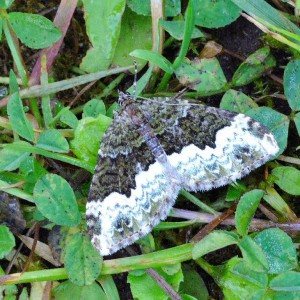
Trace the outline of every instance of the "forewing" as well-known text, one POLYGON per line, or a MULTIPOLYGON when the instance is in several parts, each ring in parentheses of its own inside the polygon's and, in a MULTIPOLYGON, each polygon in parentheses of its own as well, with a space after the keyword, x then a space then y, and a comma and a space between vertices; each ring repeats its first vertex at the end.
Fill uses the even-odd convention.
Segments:
POLYGON ((93 243, 102 255, 108 255, 132 243, 152 230, 153 227, 166 217, 177 196, 179 189, 166 178, 160 164, 156 162, 152 153, 143 140, 132 126, 130 120, 121 115, 113 121, 104 136, 100 148, 98 160, 89 194, 87 206, 87 225, 93 243))

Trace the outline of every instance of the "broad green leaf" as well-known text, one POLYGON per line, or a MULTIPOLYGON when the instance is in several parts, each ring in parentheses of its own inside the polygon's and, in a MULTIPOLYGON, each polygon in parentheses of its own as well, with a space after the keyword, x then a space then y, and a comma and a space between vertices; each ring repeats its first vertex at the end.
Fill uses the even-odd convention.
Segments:
POLYGON ((289 122, 289 118, 283 114, 277 112, 267 107, 258 107, 260 108, 253 109, 249 111, 245 114, 251 117, 265 126, 273 133, 280 148, 280 150, 278 154, 277 155, 281 154, 285 149, 287 144, 288 132, 289 122))
POLYGON ((74 113, 69 110, 67 110, 61 115, 60 120, 63 123, 74 129, 75 128, 76 128, 78 124, 78 120, 74 113))
POLYGON ((99 115, 97 119, 90 117, 85 118, 79 121, 79 123, 75 131, 74 138, 71 142, 71 147, 73 151, 77 156, 79 158, 91 164, 96 164, 97 160, 97 155, 99 148, 100 142, 102 139, 103 135, 110 123, 111 123, 112 119, 107 117, 103 115, 99 115))
MULTIPOLYGON (((136 0, 127 0, 127 4, 130 8, 133 11, 140 15, 149 16, 151 16, 151 7, 150 0, 142 0, 144 1, 136 0)), ((176 16, 180 13, 181 9, 181 1, 179 0, 166 0, 165 2, 164 0, 165 6, 165 10, 167 18, 168 17, 172 17, 176 16)))
POLYGON ((3 24, 3 20, 4 19, 0 18, 0 42, 2 40, 2 36, 3 24))
POLYGON ((298 133, 299 137, 300 135, 300 112, 296 114, 294 118, 294 120, 298 133))
POLYGON ((169 265, 161 267, 164 272, 169 275, 173 275, 177 273, 181 270, 181 265, 180 263, 176 263, 178 264, 169 265))
MULTIPOLYGON (((282 274, 280 274, 271 280, 270 284, 270 288, 271 288, 276 291, 297 292, 298 292, 298 298, 290 298, 293 299, 299 299, 300 297, 300 273, 298 272, 293 271, 289 271, 282 274)), ((284 299, 289 299, 287 298, 281 298, 284 299)))
POLYGON ((230 270, 232 273, 242 277, 248 280, 256 285, 260 287, 266 287, 268 283, 268 278, 266 273, 264 272, 256 272, 246 264, 244 260, 243 261, 234 266, 232 270, 230 270))
POLYGON ((207 235, 194 246, 192 252, 193 259, 196 259, 208 253, 225 247, 233 244, 237 244, 239 242, 239 238, 237 234, 230 232, 218 230, 219 231, 214 231, 207 235))
POLYGON ((117 102, 114 102, 107 110, 107 114, 106 112, 107 117, 111 118, 111 120, 114 116, 114 112, 120 112, 120 110, 117 102))
POLYGON ((291 270, 297 267, 298 263, 296 250, 292 240, 286 233, 276 227, 271 229, 267 229, 259 233, 254 237, 254 241, 262 248, 268 261, 270 269, 268 273, 273 274, 278 274, 287 271, 291 270))
POLYGON ((236 228, 239 234, 243 236, 247 235, 251 221, 260 202, 260 201, 264 194, 263 190, 254 189, 244 194, 240 200, 237 207, 235 215, 235 220, 236 228))
MULTIPOLYGON (((184 36, 184 26, 185 22, 183 20, 175 21, 168 21, 160 19, 160 25, 173 37, 178 40, 182 40, 184 36)), ((204 38, 205 36, 199 29, 195 27, 192 34, 192 38, 204 38)))
POLYGON ((124 0, 96 1, 90 0, 83 0, 87 33, 93 48, 89 49, 80 66, 81 69, 89 73, 107 69, 111 63, 113 58, 118 41, 121 27, 121 20, 125 7, 126 1, 124 0))
POLYGON ((202 95, 207 95, 214 94, 224 89, 227 83, 227 81, 222 70, 221 66, 216 58, 206 59, 204 58, 200 60, 198 59, 191 61, 186 58, 184 62, 175 70, 176 77, 177 77, 181 84, 195 90, 202 95))
POLYGON ((274 58, 270 53, 269 47, 265 47, 259 49, 249 56, 238 68, 234 74, 232 80, 232 84, 235 86, 240 86, 245 85, 249 83, 262 76, 262 74, 268 70, 276 65, 276 62, 274 58))
POLYGON ((286 219, 292 221, 294 221, 298 218, 285 201, 281 196, 273 187, 267 186, 266 188, 266 192, 263 197, 263 198, 271 207, 277 211, 277 213, 284 217, 286 219))
POLYGON ((190 295, 180 293, 180 295, 182 299, 183 300, 199 300, 199 298, 196 298, 190 295))
POLYGON ((24 159, 20 165, 20 173, 24 176, 26 183, 22 185, 23 190, 27 192, 32 194, 36 181, 42 177, 43 176, 47 174, 47 172, 36 159, 32 156, 31 156, 25 160, 24 159))
POLYGON ((106 115, 106 109, 103 100, 96 99, 92 99, 86 103, 83 108, 83 118, 86 117, 90 117, 97 118, 100 114, 105 115, 106 115))
POLYGON ((300 88, 300 59, 296 59, 288 63, 288 64, 285 69, 284 74, 284 91, 288 101, 289 105, 293 111, 299 111, 300 109, 300 92, 299 94, 300 88))
POLYGON ((217 284, 220 286, 224 295, 224 299, 236 300, 253 299, 262 299, 266 291, 268 282, 268 278, 265 273, 261 273, 255 272, 247 267, 242 261, 242 259, 235 256, 235 257, 226 262, 226 264, 221 266, 213 267, 214 271, 212 275, 217 284))
POLYGON ((188 265, 186 264, 182 266, 184 278, 184 280, 180 285, 180 291, 181 297, 183 293, 184 293, 192 296, 199 300, 207 300, 209 299, 209 295, 204 281, 197 271, 188 265))
POLYGON ((60 30, 48 19, 42 16, 37 14, 33 14, 17 12, 13 12, 8 14, 8 19, 16 34, 25 45, 29 47, 34 49, 38 49, 45 48, 51 46, 54 42, 58 41, 61 36, 60 30))
MULTIPOLYGON (((165 300, 169 299, 168 295, 161 288, 154 279, 152 279, 146 272, 136 277, 135 273, 130 272, 128 276, 127 281, 129 282, 133 298, 138 299, 148 300, 152 299, 159 300, 165 300)), ((183 274, 181 269, 177 273, 172 275, 168 275, 160 269, 155 269, 160 275, 164 277, 169 284, 173 287, 175 291, 178 291, 180 283, 183 281, 183 274)))
POLYGON ((24 151, 17 148, 14 148, 15 145, 20 144, 29 144, 25 142, 17 142, 9 145, 2 150, 0 152, 0 172, 5 171, 12 171, 17 169, 23 161, 29 157, 30 153, 28 152, 24 152, 24 151))
POLYGON ((76 226, 80 221, 80 215, 74 193, 67 181, 61 177, 55 174, 47 174, 37 181, 34 190, 33 194, 34 200, 40 212, 51 221, 58 225, 72 226, 76 226))
POLYGON ((272 173, 276 178, 275 177, 275 182, 281 189, 290 194, 295 195, 300 195, 300 171, 293 167, 287 167, 289 166, 285 167, 278 167, 274 169, 273 169, 272 173))
POLYGON ((3 225, 0 225, 0 242, 1 240, 0 247, 0 259, 1 259, 11 251, 15 245, 15 240, 13 235, 7 227, 3 225))
POLYGON ((237 90, 229 89, 223 96, 220 104, 220 108, 223 109, 233 111, 239 113, 245 113, 249 110, 255 108, 259 107, 258 106, 251 98, 240 91, 235 91, 237 90))
POLYGON ((209 28, 217 28, 226 26, 234 21, 240 16, 241 10, 240 8, 230 1, 226 0, 193 0, 195 9, 196 25, 209 28))
POLYGON ((156 64, 156 65, 167 73, 172 73, 173 71, 172 64, 163 56, 157 52, 149 51, 151 50, 136 49, 130 53, 131 56, 148 61, 153 63, 156 64))
POLYGON ((102 287, 104 291, 107 296, 107 297, 111 297, 108 299, 116 300, 120 300, 120 299, 119 295, 118 290, 112 276, 104 276, 106 277, 102 277, 100 282, 101 286, 102 287))
POLYGON ((17 78, 13 70, 10 70, 9 79, 9 93, 11 94, 20 92, 19 91, 19 86, 17 80, 17 78))
MULTIPOLYGON (((118 66, 128 66, 133 64, 133 57, 129 55, 134 49, 151 50, 152 48, 152 22, 151 17, 147 17, 140 15, 138 15, 130 9, 126 8, 122 18, 122 23, 121 30, 117 46, 116 47, 115 52, 112 63, 118 66)), ((144 67, 147 63, 147 61, 138 58, 136 59, 138 66, 139 70, 144 67)), ((134 71, 132 67, 132 72, 134 71)))
POLYGON ((0 0, 0 9, 5 9, 9 8, 14 1, 15 0, 0 0))
POLYGON ((13 130, 19 135, 24 138, 32 142, 33 142, 34 138, 34 134, 33 127, 31 123, 27 118, 24 112, 22 102, 19 93, 14 93, 9 99, 7 107, 9 120, 13 130))
POLYGON ((51 251, 56 259, 62 263, 64 263, 67 246, 73 235, 80 231, 80 228, 76 227, 61 226, 55 225, 51 230, 49 233, 48 240, 48 244, 51 249, 51 251))
POLYGON ((64 300, 68 299, 77 300, 81 300, 85 299, 92 300, 106 300, 108 299, 99 285, 95 282, 89 285, 83 286, 79 286, 69 281, 65 281, 54 288, 53 293, 55 297, 56 300, 64 300))
POLYGON ((58 130, 53 129, 49 129, 44 131, 40 134, 36 145, 37 147, 51 151, 62 153, 68 153, 69 151, 69 145, 66 139, 62 136, 58 130))
POLYGON ((269 267, 268 262, 266 256, 263 251, 263 250, 253 239, 248 236, 245 236, 239 243, 238 245, 242 253, 244 260, 245 265, 250 269, 256 272, 265 272, 269 270, 269 267))
POLYGON ((96 250, 91 243, 90 237, 79 232, 74 234, 67 246, 65 260, 65 265, 68 275, 69 279, 75 284, 80 286, 89 285, 93 283, 96 280, 100 273, 103 259, 96 250))

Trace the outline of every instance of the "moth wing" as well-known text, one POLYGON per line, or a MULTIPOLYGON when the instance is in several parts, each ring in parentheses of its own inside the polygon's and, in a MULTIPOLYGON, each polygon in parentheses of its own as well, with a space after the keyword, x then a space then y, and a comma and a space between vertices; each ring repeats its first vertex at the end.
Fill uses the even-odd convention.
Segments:
POLYGON ((168 160, 181 176, 181 188, 191 191, 206 190, 228 184, 244 176, 254 169, 260 166, 275 156, 280 150, 273 135, 268 129, 258 122, 245 115, 199 104, 189 103, 185 100, 162 98, 156 98, 157 101, 149 105, 143 104, 143 109, 147 114, 156 116, 150 122, 168 156, 168 160), (159 119, 164 121, 159 123, 159 119))
POLYGON ((173 185, 164 174, 161 165, 155 161, 155 158, 143 139, 133 127, 129 121, 121 115, 113 121, 103 137, 88 199, 86 215, 87 219, 87 227, 93 243, 101 255, 108 255, 134 242, 151 231, 153 227, 166 217, 176 198, 179 191, 178 187, 173 185))

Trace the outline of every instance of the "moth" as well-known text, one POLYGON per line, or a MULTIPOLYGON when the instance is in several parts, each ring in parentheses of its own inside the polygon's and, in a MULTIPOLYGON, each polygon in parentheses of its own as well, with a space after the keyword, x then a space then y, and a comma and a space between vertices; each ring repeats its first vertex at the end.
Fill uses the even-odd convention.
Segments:
POLYGON ((88 229, 92 242, 101 255, 109 255, 133 243, 150 232, 154 226, 167 217, 181 188, 189 191, 204 191, 226 185, 244 176, 254 169, 275 157, 279 150, 277 143, 272 133, 265 127, 258 122, 245 115, 199 104, 189 103, 186 99, 170 98, 157 98, 137 104, 134 98, 121 92, 119 96, 119 102, 121 106, 121 112, 112 122, 103 137, 98 155, 98 159, 88 198, 86 214, 88 229))

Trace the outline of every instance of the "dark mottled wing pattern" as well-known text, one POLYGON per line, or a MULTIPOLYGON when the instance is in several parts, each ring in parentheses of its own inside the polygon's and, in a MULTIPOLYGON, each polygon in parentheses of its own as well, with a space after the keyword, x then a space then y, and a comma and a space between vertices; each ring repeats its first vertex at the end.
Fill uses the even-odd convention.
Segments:
POLYGON ((227 184, 245 175, 271 158, 278 152, 278 146, 272 134, 259 123, 243 115, 201 105, 191 104, 186 101, 166 98, 157 98, 139 104, 139 113, 147 119, 155 135, 165 152, 167 159, 167 168, 163 163, 159 162, 143 138, 132 124, 132 119, 123 111, 111 124, 104 136, 99 152, 99 158, 91 186, 87 207, 87 225, 93 243, 102 255, 110 254, 132 243, 149 232, 157 224, 168 215, 170 209, 174 203, 180 189, 185 189, 190 191, 205 190, 227 184))

